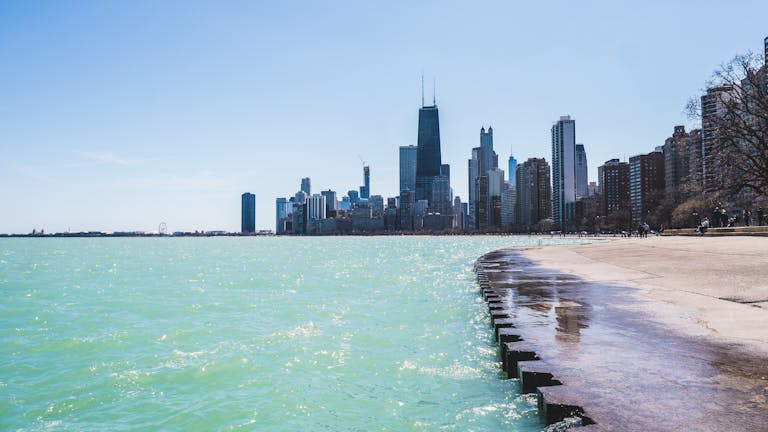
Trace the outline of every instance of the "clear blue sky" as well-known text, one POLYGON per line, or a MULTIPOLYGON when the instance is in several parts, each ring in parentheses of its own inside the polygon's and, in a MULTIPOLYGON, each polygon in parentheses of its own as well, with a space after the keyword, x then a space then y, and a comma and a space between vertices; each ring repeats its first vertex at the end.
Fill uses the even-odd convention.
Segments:
POLYGON ((698 93, 716 67, 738 53, 761 50, 767 32, 768 1, 533 2, 378 2, 8 1, 0 0, 0 232, 105 230, 154 230, 164 220, 170 230, 240 230, 240 194, 247 190, 257 195, 257 228, 274 230, 274 199, 298 191, 301 177, 310 176, 314 191, 331 188, 342 194, 362 183, 362 159, 371 166, 371 193, 394 197, 398 187, 398 146, 415 144, 422 70, 431 96, 431 79, 436 76, 444 163, 451 163, 454 193, 466 199, 466 162, 484 124, 494 127, 496 148, 505 164, 511 147, 519 161, 533 156, 551 158, 549 128, 560 115, 571 114, 576 120, 577 142, 585 143, 592 181, 601 162, 653 150, 679 124, 693 125, 683 112, 687 100, 698 93))

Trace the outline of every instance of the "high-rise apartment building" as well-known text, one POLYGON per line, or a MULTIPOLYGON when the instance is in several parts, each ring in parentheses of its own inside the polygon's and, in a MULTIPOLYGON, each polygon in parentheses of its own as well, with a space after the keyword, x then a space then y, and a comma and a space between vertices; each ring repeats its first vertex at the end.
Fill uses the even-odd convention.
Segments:
POLYGON ((517 166, 516 179, 518 210, 517 220, 519 224, 524 225, 531 229, 542 220, 551 217, 551 186, 550 169, 549 165, 544 158, 531 158, 517 166))
POLYGON ((607 216, 609 216, 620 211, 630 211, 630 179, 629 164, 626 162, 620 162, 619 159, 611 159, 599 168, 600 177, 599 182, 603 200, 604 209, 603 213, 607 216))
POLYGON ((676 203, 681 203, 690 196, 701 191, 703 170, 702 161, 702 142, 700 129, 695 129, 687 133, 684 126, 675 126, 673 135, 665 140, 663 151, 665 162, 665 191, 666 195, 673 198, 676 203))
POLYGON ((655 151, 647 154, 634 156, 629 159, 630 206, 631 214, 631 222, 633 227, 648 220, 648 215, 657 207, 661 200, 665 187, 665 161, 663 152, 655 151))
POLYGON ((255 233, 255 195, 247 192, 242 194, 241 199, 241 233, 255 233))
POLYGON ((573 218, 574 205, 576 196, 575 159, 575 121, 569 116, 563 116, 551 127, 552 156, 552 205, 553 219, 556 225, 564 230, 573 218))
POLYGON ((724 115, 725 104, 735 95, 735 88, 730 85, 721 85, 708 88, 706 92, 701 98, 702 137, 701 144, 703 186, 705 190, 716 190, 721 187, 720 180, 721 175, 720 164, 722 148, 721 137, 718 125, 720 117, 724 115))
POLYGON ((410 190, 415 191, 416 174, 417 146, 401 146, 399 149, 399 175, 400 185, 399 190, 410 190))
POLYGON ((588 171, 587 158, 584 145, 582 144, 576 144, 575 151, 575 164, 576 192, 576 197, 585 197, 589 196, 588 183, 588 171))

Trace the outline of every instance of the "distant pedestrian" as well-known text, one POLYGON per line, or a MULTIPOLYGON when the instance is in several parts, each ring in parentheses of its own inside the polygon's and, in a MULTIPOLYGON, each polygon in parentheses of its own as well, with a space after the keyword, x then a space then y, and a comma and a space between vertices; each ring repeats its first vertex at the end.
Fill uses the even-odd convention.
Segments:
POLYGON ((762 207, 759 207, 757 211, 757 221, 759 226, 762 226, 763 224, 764 216, 764 212, 762 207))
POLYGON ((750 226, 751 218, 751 211, 748 209, 744 209, 743 212, 744 222, 744 226, 750 226))
POLYGON ((719 226, 724 227, 728 226, 728 214, 726 209, 725 208, 721 208, 721 212, 719 220, 720 222, 719 226))
POLYGON ((710 225, 710 223, 709 219, 705 217, 703 221, 701 221, 701 222, 697 228, 696 231, 700 233, 700 235, 704 235, 708 229, 710 225))
POLYGON ((648 238, 647 237, 649 232, 650 232, 650 228, 647 222, 644 222, 643 225, 643 229, 644 237, 648 238))

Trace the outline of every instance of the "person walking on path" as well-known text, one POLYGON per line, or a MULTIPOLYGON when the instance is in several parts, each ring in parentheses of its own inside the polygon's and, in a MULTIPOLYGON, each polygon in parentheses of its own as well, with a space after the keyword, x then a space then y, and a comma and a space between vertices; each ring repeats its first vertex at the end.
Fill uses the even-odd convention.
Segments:
POLYGON ((712 222, 714 223, 714 227, 721 226, 720 224, 721 218, 721 214, 720 205, 719 205, 714 208, 712 215, 712 222))
POLYGON ((758 226, 762 226, 763 224, 764 213, 762 207, 759 207, 757 211, 757 220, 758 226))
POLYGON ((750 210, 745 208, 743 211, 744 225, 744 226, 748 227, 750 226, 751 214, 750 210))

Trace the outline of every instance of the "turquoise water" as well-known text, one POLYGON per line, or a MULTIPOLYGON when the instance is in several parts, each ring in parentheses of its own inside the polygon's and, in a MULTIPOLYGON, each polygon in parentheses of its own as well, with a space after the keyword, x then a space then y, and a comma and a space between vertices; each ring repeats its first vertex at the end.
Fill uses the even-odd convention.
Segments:
POLYGON ((541 431, 533 397, 519 395, 516 382, 502 380, 486 309, 474 283, 473 262, 479 255, 497 248, 531 243, 529 238, 495 237, 345 237, 337 238, 192 238, 0 239, 0 430, 47 431, 111 430, 332 431, 541 431))

